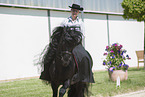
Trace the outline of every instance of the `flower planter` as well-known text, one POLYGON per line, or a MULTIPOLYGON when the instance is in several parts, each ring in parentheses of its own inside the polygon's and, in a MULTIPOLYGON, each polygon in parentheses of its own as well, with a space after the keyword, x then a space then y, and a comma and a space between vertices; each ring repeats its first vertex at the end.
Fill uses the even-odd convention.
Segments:
POLYGON ((109 72, 108 70, 110 80, 115 81, 116 81, 118 76, 120 77, 120 81, 127 80, 128 76, 127 69, 126 71, 120 70, 114 70, 113 72, 109 72))

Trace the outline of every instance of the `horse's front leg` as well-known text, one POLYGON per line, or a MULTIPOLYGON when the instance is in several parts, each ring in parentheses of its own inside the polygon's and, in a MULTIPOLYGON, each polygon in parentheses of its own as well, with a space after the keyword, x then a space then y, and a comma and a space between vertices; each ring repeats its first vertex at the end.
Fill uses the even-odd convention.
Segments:
POLYGON ((59 97, 63 97, 66 92, 66 90, 70 85, 70 80, 66 80, 68 81, 65 81, 62 87, 60 88, 59 93, 59 97))
POLYGON ((57 97, 58 91, 58 85, 54 84, 56 83, 51 83, 51 85, 53 92, 53 97, 57 97))

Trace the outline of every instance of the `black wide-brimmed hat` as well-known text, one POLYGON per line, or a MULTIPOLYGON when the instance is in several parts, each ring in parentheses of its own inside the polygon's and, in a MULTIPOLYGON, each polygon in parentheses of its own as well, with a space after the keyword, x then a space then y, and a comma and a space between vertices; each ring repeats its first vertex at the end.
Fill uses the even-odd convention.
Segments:
POLYGON ((73 5, 68 7, 75 9, 77 9, 83 11, 83 7, 79 7, 81 6, 77 4, 72 4, 73 5))

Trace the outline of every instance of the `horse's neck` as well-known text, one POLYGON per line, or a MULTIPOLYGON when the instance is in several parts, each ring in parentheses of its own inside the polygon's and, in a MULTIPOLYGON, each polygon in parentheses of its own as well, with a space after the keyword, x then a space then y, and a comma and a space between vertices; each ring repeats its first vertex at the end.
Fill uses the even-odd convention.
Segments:
POLYGON ((62 72, 63 67, 60 61, 58 59, 55 64, 56 73, 57 72, 62 72))

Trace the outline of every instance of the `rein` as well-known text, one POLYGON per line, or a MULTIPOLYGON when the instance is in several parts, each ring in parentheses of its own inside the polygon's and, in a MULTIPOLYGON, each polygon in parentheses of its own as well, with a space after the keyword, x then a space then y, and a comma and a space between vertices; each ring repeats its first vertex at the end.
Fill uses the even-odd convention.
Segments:
POLYGON ((77 65, 77 69, 79 72, 78 64, 74 55, 73 53, 73 56, 75 61, 76 67, 77 65))

